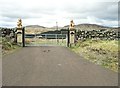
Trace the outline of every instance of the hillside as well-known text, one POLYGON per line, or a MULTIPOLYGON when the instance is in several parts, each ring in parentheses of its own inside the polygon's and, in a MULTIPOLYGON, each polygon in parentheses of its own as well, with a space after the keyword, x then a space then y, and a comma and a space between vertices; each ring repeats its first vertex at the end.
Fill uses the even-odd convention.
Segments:
POLYGON ((35 33, 39 34, 43 32, 45 32, 50 31, 55 29, 44 27, 45 26, 33 25, 27 25, 29 26, 25 26, 25 33, 28 34, 37 34, 35 33))
MULTIPOLYGON (((57 29, 56 26, 52 27, 46 27, 38 25, 27 25, 29 26, 25 26, 25 33, 30 34, 37 34, 35 33, 39 34, 43 32, 54 31, 57 29)), ((105 26, 94 24, 77 24, 79 25, 75 25, 75 29, 78 30, 89 30, 87 31, 94 30, 98 30, 103 29, 108 30, 112 31, 110 30, 114 31, 118 31, 118 28, 107 27, 105 26)), ((58 27, 58 30, 63 29, 68 29, 69 27, 69 25, 67 25, 63 27, 58 27)), ((1 30, 1 26, 0 28, 1 30)))
POLYGON ((46 28, 46 27, 38 25, 29 25, 24 27, 28 28, 46 28))
MULTIPOLYGON (((77 24, 79 25, 75 25, 75 29, 80 30, 89 30, 87 31, 94 30, 98 30, 102 29, 109 30, 113 30, 117 31, 117 28, 108 27, 100 25, 94 24, 77 24)), ((62 28, 64 29, 68 29, 69 27, 69 25, 67 25, 62 28)))

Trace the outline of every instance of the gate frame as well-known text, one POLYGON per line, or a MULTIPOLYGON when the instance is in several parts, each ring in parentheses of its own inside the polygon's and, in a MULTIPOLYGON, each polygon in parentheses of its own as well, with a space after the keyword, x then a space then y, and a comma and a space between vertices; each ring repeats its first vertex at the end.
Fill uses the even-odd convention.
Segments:
POLYGON ((25 27, 23 27, 22 30, 22 46, 25 47, 25 27))
MULTIPOLYGON (((66 40, 65 46, 68 47, 68 38, 69 38, 68 34, 40 34, 45 36, 45 39, 47 39, 47 35, 54 35, 56 40, 56 44, 57 43, 57 39, 60 39, 56 36, 61 35, 65 35, 65 42, 66 40)), ((24 39, 23 45, 26 46, 27 46, 25 42, 25 33, 23 39, 24 37, 23 41, 24 39)), ((24 32, 23 31, 23 33, 24 33, 24 32)), ((46 45, 46 44, 45 43, 45 45, 46 45)), ((48 45, 49 45, 49 44, 48 43, 48 45)), ((52 45, 52 44, 51 43, 51 45, 52 45)), ((53 45, 54 47, 54 44, 53 45)), ((29 45, 28 44, 28 46, 29 46, 29 45)), ((55 44, 55 46, 56 46, 56 45, 55 44)), ((58 46, 59 46, 59 45, 58 44, 58 46)))
MULTIPOLYGON (((22 29, 22 47, 25 47, 25 27, 20 28, 22 29)), ((66 40, 67 38, 66 42, 67 42, 66 46, 69 47, 70 47, 70 31, 68 27, 67 32, 66 36, 67 34, 66 40)), ((17 35, 16 38, 17 40, 17 35)))

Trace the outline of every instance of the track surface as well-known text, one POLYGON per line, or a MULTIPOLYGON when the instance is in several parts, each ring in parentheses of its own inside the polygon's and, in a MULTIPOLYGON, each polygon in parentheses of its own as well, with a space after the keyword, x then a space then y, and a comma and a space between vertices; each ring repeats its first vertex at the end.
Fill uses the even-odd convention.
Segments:
POLYGON ((100 66, 94 64, 84 59, 68 49, 69 48, 57 46, 42 46, 40 47, 26 47, 12 54, 3 57, 2 64, 3 72, 2 70, 3 78, 3 86, 117 86, 118 82, 118 74, 110 70, 104 68, 100 66))

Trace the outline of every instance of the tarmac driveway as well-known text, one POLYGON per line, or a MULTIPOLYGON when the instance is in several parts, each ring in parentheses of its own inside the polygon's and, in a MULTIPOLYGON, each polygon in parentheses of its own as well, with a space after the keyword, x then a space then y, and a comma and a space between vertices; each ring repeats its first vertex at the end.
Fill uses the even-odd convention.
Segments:
POLYGON ((3 78, 3 86, 117 86, 118 84, 118 73, 116 73, 110 70, 104 68, 100 66, 94 64, 84 59, 67 48, 66 47, 54 46, 43 46, 39 47, 27 47, 23 48, 18 51, 14 53, 3 57, 2 61, 2 65, 3 71, 2 70, 3 78))

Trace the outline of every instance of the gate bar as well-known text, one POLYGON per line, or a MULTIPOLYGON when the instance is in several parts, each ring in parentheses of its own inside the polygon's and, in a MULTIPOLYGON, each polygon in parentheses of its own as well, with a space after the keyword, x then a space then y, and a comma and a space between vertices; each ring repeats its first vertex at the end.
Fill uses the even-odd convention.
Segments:
POLYGON ((25 47, 25 27, 23 27, 22 30, 22 46, 25 47))

